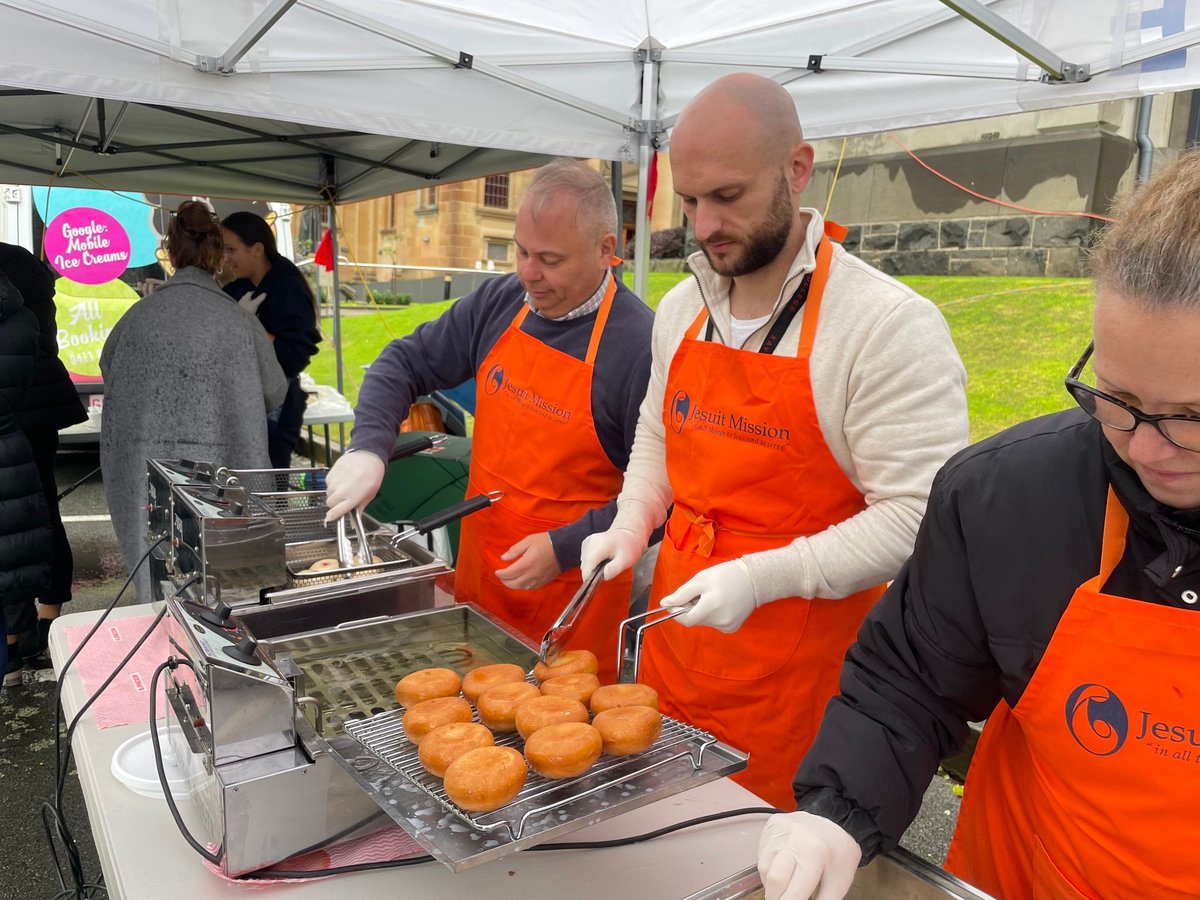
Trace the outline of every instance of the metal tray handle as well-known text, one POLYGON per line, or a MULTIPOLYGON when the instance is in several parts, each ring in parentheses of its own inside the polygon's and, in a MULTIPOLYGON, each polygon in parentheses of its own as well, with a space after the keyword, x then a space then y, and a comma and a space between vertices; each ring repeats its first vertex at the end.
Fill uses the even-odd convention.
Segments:
POLYGON ((418 534, 426 534, 435 529, 463 518, 467 515, 486 508, 504 496, 503 491, 493 491, 486 494, 481 494, 464 500, 423 519, 414 522, 390 539, 393 546, 418 534))
POLYGON ((619 624, 617 672, 622 672, 625 658, 625 639, 628 625, 639 620, 647 620, 635 629, 632 675, 632 681, 636 682, 639 670, 642 645, 642 633, 648 628, 678 617, 692 608, 694 602, 670 610, 659 607, 626 618, 619 624), (652 621, 649 618, 656 615, 660 616, 652 621))
POLYGON ((445 441, 448 436, 440 435, 425 436, 414 439, 396 447, 388 458, 388 463, 411 456, 439 445, 445 441))

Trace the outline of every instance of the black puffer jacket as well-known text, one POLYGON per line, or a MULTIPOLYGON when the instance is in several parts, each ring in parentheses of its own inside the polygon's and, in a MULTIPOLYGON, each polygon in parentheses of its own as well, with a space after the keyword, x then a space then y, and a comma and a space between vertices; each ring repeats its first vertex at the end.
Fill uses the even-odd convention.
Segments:
POLYGON ((25 308, 36 316, 40 331, 38 357, 23 410, 19 415, 20 428, 28 435, 39 433, 52 433, 86 420, 87 414, 76 390, 58 354, 54 274, 48 266, 22 247, 0 242, 0 272, 6 275, 21 294, 25 308))
POLYGON ((0 273, 0 605, 21 604, 45 594, 49 587, 52 544, 49 516, 38 473, 28 440, 18 426, 18 418, 38 356, 38 327, 35 315, 24 308, 20 294, 7 277, 0 273))
POLYGON ((1016 707, 1076 589, 1098 572, 1107 487, 1111 485, 1130 517, 1124 556, 1103 588, 1109 594, 1200 612, 1200 510, 1175 510, 1157 503, 1145 490, 1134 472, 1117 457, 1097 424, 1078 409, 1029 421, 959 453, 946 464, 935 480, 912 558, 867 618, 842 670, 839 695, 827 707, 819 735, 799 768, 794 785, 800 809, 824 815, 844 826, 862 844, 865 858, 894 846, 919 810, 923 793, 941 760, 957 752, 967 736, 967 722, 986 719, 1001 699, 1016 707))

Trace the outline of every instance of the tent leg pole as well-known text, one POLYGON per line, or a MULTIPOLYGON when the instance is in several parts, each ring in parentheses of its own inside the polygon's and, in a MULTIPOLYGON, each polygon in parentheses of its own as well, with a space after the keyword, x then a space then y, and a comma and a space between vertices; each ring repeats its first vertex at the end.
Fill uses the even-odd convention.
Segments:
MULTIPOLYGON (((634 291, 644 302, 648 291, 650 226, 648 214, 648 182, 650 166, 656 149, 656 134, 649 130, 639 133, 638 164, 638 182, 635 229, 635 280, 634 291)), ((647 54, 642 63, 642 102, 641 117, 644 122, 652 123, 657 121, 658 62, 647 54)))
MULTIPOLYGON (((334 265, 332 272, 332 296, 333 334, 335 357, 335 370, 336 388, 339 394, 344 395, 343 356, 341 325, 339 266, 339 250, 336 205, 336 201, 332 199, 329 205, 331 246, 334 265)), ((339 448, 344 448, 346 439, 344 423, 338 422, 339 448)))
MULTIPOLYGON (((619 161, 610 162, 610 179, 616 214, 616 220, 615 224, 617 241, 615 255, 623 256, 624 247, 623 234, 624 217, 623 210, 623 182, 622 165, 619 161)), ((614 275, 620 282, 623 278, 624 264, 614 267, 614 275)))

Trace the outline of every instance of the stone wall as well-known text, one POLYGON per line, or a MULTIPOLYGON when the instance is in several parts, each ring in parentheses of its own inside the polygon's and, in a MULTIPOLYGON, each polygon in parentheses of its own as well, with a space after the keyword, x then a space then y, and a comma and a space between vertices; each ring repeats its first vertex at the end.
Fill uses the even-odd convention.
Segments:
POLYGON ((1102 222, 1082 216, 1055 216, 1017 215, 994 218, 978 217, 929 221, 881 223, 851 227, 843 246, 864 260, 890 275, 973 275, 1075 277, 1087 275, 1087 251, 1102 222))
MULTIPOLYGON (((889 275, 949 275, 1078 277, 1087 275, 1087 251, 1104 223, 1084 216, 1057 216, 1021 215, 992 218, 980 217, 909 222, 894 222, 850 226, 843 247, 889 275)), ((651 272, 686 272, 683 260, 651 259, 651 272)), ((693 244, 689 233, 689 251, 693 244)))

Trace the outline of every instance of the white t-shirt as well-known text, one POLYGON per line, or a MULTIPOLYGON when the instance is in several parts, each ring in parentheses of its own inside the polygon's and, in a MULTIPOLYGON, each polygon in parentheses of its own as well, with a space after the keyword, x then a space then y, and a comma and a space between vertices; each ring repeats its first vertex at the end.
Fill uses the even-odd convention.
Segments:
POLYGON ((731 316, 731 328, 732 334, 731 347, 741 349, 749 337, 766 324, 772 317, 773 313, 769 313, 760 317, 749 319, 741 319, 731 316))

